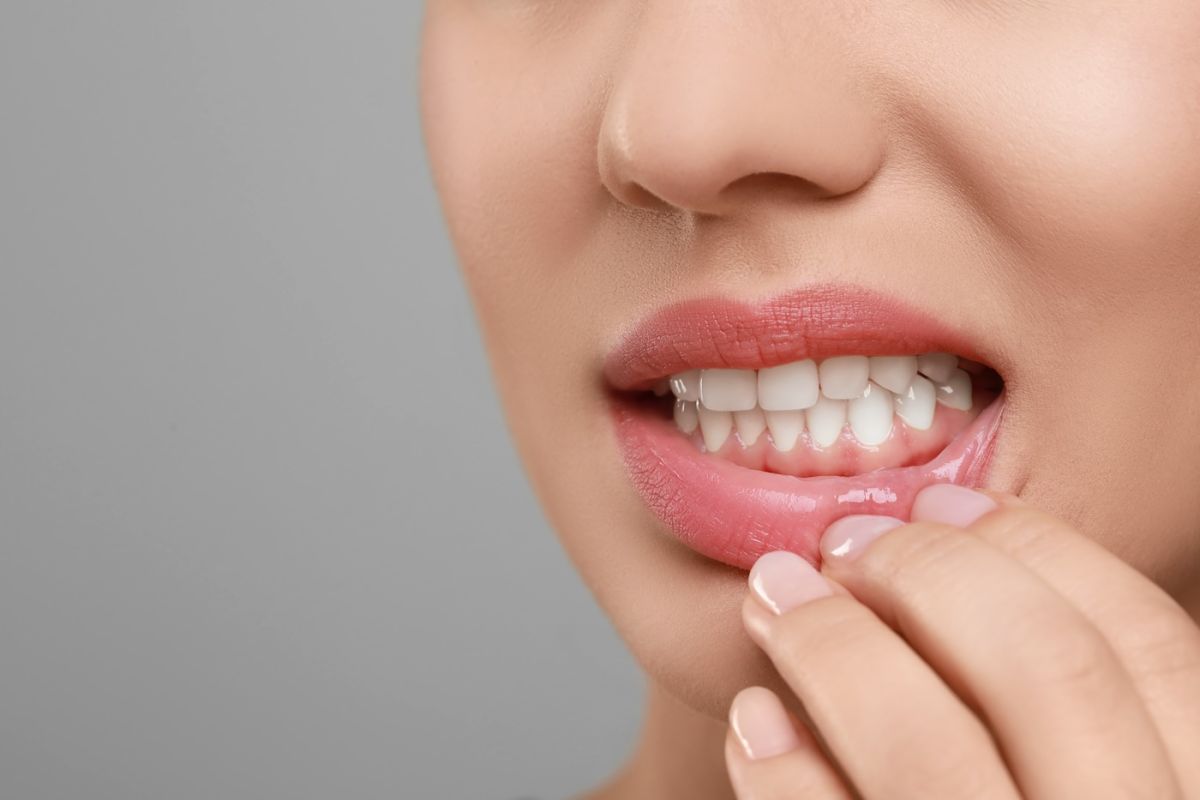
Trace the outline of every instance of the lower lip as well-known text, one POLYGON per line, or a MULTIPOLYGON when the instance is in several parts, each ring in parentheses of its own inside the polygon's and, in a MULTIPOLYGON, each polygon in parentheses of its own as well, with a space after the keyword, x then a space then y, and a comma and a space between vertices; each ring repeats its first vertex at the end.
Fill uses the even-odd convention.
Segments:
POLYGON ((747 571, 760 555, 777 549, 795 552, 816 566, 820 564, 819 539, 826 527, 838 518, 852 514, 878 514, 907 519, 916 493, 927 485, 946 482, 969 486, 981 486, 991 457, 1005 399, 1002 393, 932 461, 921 465, 878 470, 853 476, 799 478, 745 468, 701 452, 678 432, 673 423, 617 398, 613 406, 617 434, 631 478, 644 501, 675 537, 699 554, 747 571))

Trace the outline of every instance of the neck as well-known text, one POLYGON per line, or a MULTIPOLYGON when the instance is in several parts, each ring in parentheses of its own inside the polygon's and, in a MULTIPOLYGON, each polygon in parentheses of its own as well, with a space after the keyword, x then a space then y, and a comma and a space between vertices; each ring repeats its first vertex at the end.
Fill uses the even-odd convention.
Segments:
POLYGON ((725 723, 694 711, 651 681, 648 686, 646 709, 639 741, 631 757, 623 769, 605 785, 586 796, 586 800, 734 800, 725 768, 724 757, 725 723))

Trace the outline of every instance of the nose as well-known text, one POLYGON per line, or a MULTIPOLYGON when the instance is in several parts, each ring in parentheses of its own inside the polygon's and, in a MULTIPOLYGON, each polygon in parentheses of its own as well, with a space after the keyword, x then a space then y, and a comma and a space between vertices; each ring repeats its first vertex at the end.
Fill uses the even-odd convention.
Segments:
POLYGON ((820 9, 830 3, 745 3, 684 0, 647 0, 610 87, 600 127, 598 157, 601 179, 611 195, 627 205, 648 208, 674 207, 699 214, 729 215, 754 193, 788 193, 811 200, 851 194, 870 180, 883 162, 884 142, 877 115, 868 97, 855 89, 853 56, 844 21, 820 9))

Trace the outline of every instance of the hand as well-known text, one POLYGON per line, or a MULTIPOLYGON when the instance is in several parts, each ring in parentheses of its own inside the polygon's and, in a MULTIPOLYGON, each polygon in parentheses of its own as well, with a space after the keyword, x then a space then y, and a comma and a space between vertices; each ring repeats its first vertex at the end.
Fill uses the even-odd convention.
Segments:
POLYGON ((742 619, 753 640, 765 651, 802 708, 802 721, 788 713, 777 695, 762 687, 744 689, 732 704, 725 760, 739 800, 798 798, 1200 798, 1200 629, 1169 595, 1127 564, 1069 526, 1010 497, 939 484, 918 494, 910 525, 888 517, 850 516, 831 525, 822 539, 823 566, 820 573, 794 553, 763 555, 752 571, 742 619))

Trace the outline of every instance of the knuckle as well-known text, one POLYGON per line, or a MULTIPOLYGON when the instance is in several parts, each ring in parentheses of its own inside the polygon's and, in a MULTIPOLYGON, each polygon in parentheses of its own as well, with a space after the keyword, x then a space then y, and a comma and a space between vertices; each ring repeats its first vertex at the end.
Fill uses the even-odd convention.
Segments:
POLYGON ((777 620, 773 646, 774 655, 786 659, 797 675, 811 680, 829 670, 832 662, 842 658, 852 658, 864 648, 874 632, 873 618, 868 610, 852 598, 836 595, 811 602, 785 614, 777 620))
POLYGON ((1090 625, 1056 615, 1051 617, 1031 613, 1020 638, 1030 645, 1022 650, 1032 655, 1028 666, 1036 680, 1055 689, 1069 690, 1073 693, 1101 696, 1109 692, 1115 658, 1108 644, 1090 625))
POLYGON ((1054 554, 1064 546, 1064 534, 1074 530, 1059 519, 1030 507, 1004 508, 989 515, 974 526, 980 537, 1024 561, 1038 561, 1054 554))
POLYGON ((931 585, 935 585, 948 578, 953 571, 950 566, 962 560, 974 543, 958 529, 937 523, 914 523, 899 528, 882 538, 864 553, 861 570, 874 582, 888 586, 900 596, 926 592, 931 585))
POLYGON ((1183 610, 1170 601, 1152 600, 1136 610, 1130 624, 1122 626, 1120 646, 1131 662, 1131 669, 1139 676, 1163 679, 1189 677, 1200 680, 1200 631, 1183 610))

